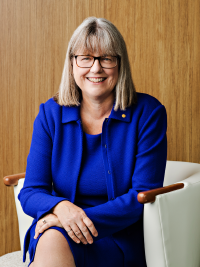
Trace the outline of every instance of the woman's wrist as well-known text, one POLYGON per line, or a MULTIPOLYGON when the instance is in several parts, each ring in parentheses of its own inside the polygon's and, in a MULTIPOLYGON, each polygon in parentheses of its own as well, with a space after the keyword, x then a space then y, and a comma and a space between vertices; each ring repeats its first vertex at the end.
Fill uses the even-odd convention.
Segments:
POLYGON ((55 206, 54 207, 52 210, 52 213, 56 215, 57 216, 59 212, 60 208, 62 208, 62 207, 65 201, 66 202, 70 202, 68 200, 64 200, 60 202, 55 206))

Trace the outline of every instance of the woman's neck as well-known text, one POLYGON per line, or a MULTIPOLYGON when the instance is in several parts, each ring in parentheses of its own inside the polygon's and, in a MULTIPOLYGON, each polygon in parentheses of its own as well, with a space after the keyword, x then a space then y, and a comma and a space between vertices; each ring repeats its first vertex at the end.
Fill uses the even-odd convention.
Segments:
POLYGON ((83 97, 81 104, 81 115, 86 115, 87 117, 91 117, 92 120, 100 120, 109 116, 113 107, 114 99, 114 95, 112 94, 111 96, 103 100, 97 100, 85 98, 83 97))

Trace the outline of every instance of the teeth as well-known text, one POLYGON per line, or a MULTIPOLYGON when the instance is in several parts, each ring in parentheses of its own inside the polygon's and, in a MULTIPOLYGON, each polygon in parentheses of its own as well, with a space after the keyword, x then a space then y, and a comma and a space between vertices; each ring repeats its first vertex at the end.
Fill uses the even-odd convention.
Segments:
POLYGON ((87 79, 93 82, 101 82, 107 78, 89 78, 87 79))

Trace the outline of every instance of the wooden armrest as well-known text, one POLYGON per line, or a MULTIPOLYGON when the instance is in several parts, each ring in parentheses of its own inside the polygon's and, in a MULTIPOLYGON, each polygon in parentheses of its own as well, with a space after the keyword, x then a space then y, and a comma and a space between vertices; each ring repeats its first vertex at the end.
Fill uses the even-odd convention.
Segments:
POLYGON ((137 197, 139 203, 140 202, 141 204, 150 203, 151 203, 155 201, 157 195, 163 194, 166 193, 180 189, 184 187, 184 183, 176 183, 178 184, 174 184, 167 186, 159 188, 146 191, 142 192, 139 193, 137 197))
POLYGON ((7 186, 13 186, 18 184, 18 180, 22 178, 25 178, 25 172, 23 173, 15 174, 13 175, 5 176, 3 179, 4 184, 7 186))

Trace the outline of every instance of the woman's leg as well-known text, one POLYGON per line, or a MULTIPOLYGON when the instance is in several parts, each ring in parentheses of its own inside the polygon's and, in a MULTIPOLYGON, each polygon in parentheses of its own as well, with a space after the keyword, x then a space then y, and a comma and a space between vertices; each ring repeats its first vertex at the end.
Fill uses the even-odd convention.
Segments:
POLYGON ((68 243, 65 237, 58 231, 54 229, 50 229, 44 232, 44 233, 40 238, 37 245, 35 254, 34 261, 30 266, 31 267, 58 267, 56 266, 63 267, 76 267, 75 265, 74 258, 68 243))

